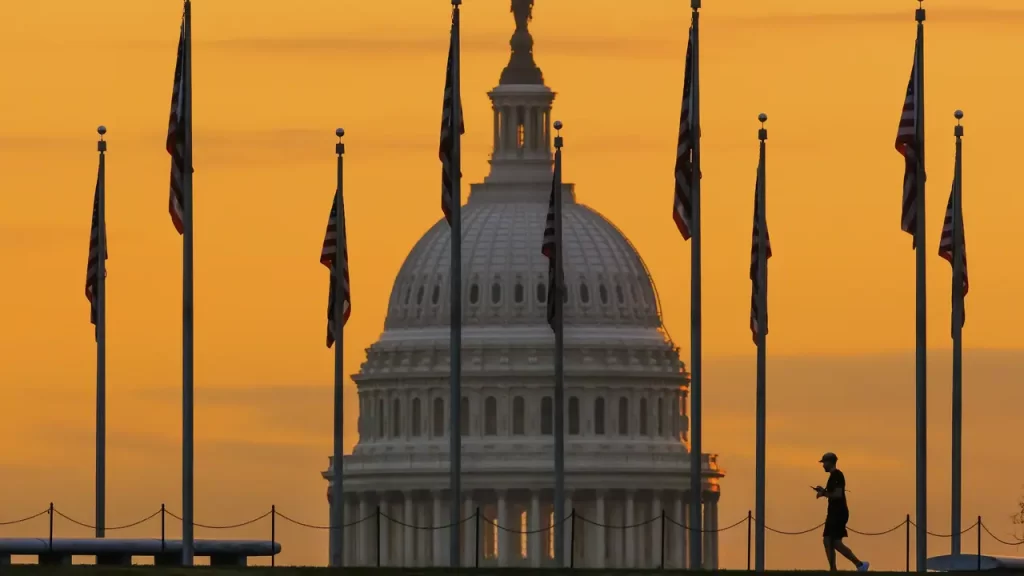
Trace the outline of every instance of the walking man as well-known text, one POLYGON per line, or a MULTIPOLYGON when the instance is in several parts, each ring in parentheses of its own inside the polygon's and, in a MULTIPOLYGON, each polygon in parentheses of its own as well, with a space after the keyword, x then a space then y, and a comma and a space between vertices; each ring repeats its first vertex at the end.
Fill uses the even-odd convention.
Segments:
POLYGON ((838 458, 834 453, 828 452, 823 455, 819 462, 823 465, 824 471, 830 474, 825 487, 818 486, 814 487, 818 498, 824 497, 828 499, 827 512, 823 534, 823 542, 831 571, 836 571, 836 555, 837 551, 854 564, 858 571, 863 572, 868 570, 869 562, 859 560, 856 556, 841 540, 848 536, 846 525, 849 519, 849 511, 845 495, 845 478, 842 472, 836 467, 838 458))

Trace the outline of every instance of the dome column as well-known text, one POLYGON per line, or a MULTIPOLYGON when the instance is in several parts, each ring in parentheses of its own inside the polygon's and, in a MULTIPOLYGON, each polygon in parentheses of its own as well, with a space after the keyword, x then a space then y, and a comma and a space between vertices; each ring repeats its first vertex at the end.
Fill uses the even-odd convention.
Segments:
POLYGON ((595 495, 595 522, 598 526, 587 526, 594 531, 594 568, 604 568, 606 555, 606 536, 604 527, 607 523, 606 519, 605 502, 606 491, 598 490, 595 495))
POLYGON ((564 522, 563 537, 563 557, 565 566, 569 566, 571 557, 574 553, 573 540, 573 530, 580 525, 573 526, 573 518, 570 516, 573 509, 573 498, 571 490, 566 490, 564 505, 564 510, 567 518, 557 519, 554 520, 564 522))
POLYGON ((462 545, 462 567, 473 567, 475 563, 476 557, 477 540, 479 536, 476 532, 477 525, 474 517, 476 510, 472 491, 467 491, 465 497, 463 518, 469 518, 470 519, 462 523, 463 534, 462 545))
POLYGON ((502 128, 501 124, 502 120, 500 111, 497 106, 492 105, 493 117, 493 139, 492 150, 496 151, 499 149, 500 139, 500 134, 502 134, 502 128))
POLYGON ((703 567, 706 569, 716 569, 717 563, 718 538, 717 527, 718 506, 719 492, 705 491, 701 497, 704 503, 703 526, 704 533, 703 544, 703 567))
POLYGON ((508 567, 511 554, 508 543, 509 537, 511 535, 508 531, 509 526, 507 504, 507 492, 504 490, 497 490, 498 526, 496 535, 498 540, 498 558, 500 567, 508 567))
MULTIPOLYGON (((343 541, 343 559, 342 566, 348 566, 357 565, 358 543, 357 534, 353 533, 343 541)), ((359 518, 352 518, 359 512, 355 509, 358 499, 358 494, 353 498, 346 498, 344 521, 345 525, 350 525, 359 518)))
POLYGON ((651 540, 652 544, 651 549, 651 558, 650 562, 652 567, 656 568, 660 567, 661 551, 663 545, 664 539, 662 531, 663 524, 661 516, 664 512, 661 500, 661 496, 658 491, 654 491, 652 498, 650 519, 655 520, 650 523, 652 535, 651 540))
MULTIPOLYGON (((429 530, 430 538, 432 541, 433 554, 432 555, 433 561, 430 565, 438 567, 446 565, 444 561, 444 552, 447 548, 446 534, 450 534, 451 529, 429 530)), ((436 527, 443 526, 448 523, 443 521, 442 500, 442 495, 441 491, 432 491, 431 494, 433 510, 432 511, 432 525, 436 527)))
POLYGON ((391 511, 389 507, 389 502, 386 493, 381 493, 379 507, 382 514, 386 514, 387 518, 381 518, 379 536, 380 561, 381 566, 391 566, 391 553, 390 538, 392 526, 392 522, 389 520, 391 511))
POLYGON ((403 566, 409 567, 415 565, 416 559, 416 554, 415 535, 413 527, 415 524, 415 504, 413 492, 408 490, 403 492, 403 510, 404 510, 402 546, 403 566))
POLYGON ((359 524, 355 534, 358 544, 357 552, 355 558, 356 565, 364 566, 369 564, 367 556, 368 552, 376 544, 370 539, 369 527, 373 525, 372 519, 368 520, 364 520, 370 515, 369 506, 369 501, 370 493, 358 493, 358 503, 359 519, 363 521, 359 524))
POLYGON ((541 542, 543 534, 538 531, 542 528, 541 520, 540 495, 538 490, 530 490, 530 510, 528 516, 528 523, 530 532, 528 535, 528 556, 530 560, 530 566, 535 567, 541 567, 541 542))
MULTIPOLYGON (((670 532, 672 536, 670 549, 672 550, 672 566, 681 569, 686 568, 685 563, 685 559, 687 558, 686 549, 688 538, 688 530, 674 523, 673 528, 670 532)), ((686 522, 685 498, 684 493, 676 491, 673 494, 673 519, 677 523, 685 526, 686 522)))
MULTIPOLYGON (((416 567, 431 566, 433 555, 432 548, 432 537, 435 530, 423 529, 425 530, 416 530, 417 554, 416 567)), ((416 499, 417 521, 417 526, 435 526, 439 524, 433 522, 431 515, 429 492, 425 493, 421 493, 421 497, 416 499)))
MULTIPOLYGON (((623 567, 630 568, 635 568, 637 564, 636 559, 636 543, 639 530, 635 528, 627 528, 622 530, 625 540, 625 562, 623 567)), ((625 513, 624 526, 630 527, 635 524, 635 490, 626 490, 625 497, 625 513)))

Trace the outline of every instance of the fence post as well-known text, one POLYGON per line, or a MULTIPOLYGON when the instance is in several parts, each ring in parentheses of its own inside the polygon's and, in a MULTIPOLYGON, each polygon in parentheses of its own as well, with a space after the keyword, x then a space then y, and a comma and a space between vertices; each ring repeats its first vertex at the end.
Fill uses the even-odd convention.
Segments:
POLYGON ((381 567, 381 511, 379 504, 376 508, 376 567, 379 568, 381 567))
POLYGON ((660 540, 661 538, 660 552, 660 569, 664 571, 665 565, 665 547, 666 535, 665 537, 666 529, 665 509, 662 509, 660 521, 661 525, 661 533, 660 540))
POLYGON ((575 508, 572 507, 570 519, 570 535, 569 558, 569 565, 570 569, 574 568, 575 535, 576 517, 575 508))
POLYGON ((982 548, 981 544, 982 538, 982 532, 983 526, 982 522, 982 518, 979 514, 977 522, 977 570, 980 571, 981 569, 981 562, 982 548))
POLYGON ((166 509, 164 503, 162 503, 160 512, 161 522, 161 552, 165 552, 166 545, 165 532, 165 527, 166 509))
POLYGON ((905 531, 906 535, 905 539, 906 553, 906 572, 910 572, 910 562, 911 546, 910 541, 911 527, 911 523, 910 514, 908 513, 905 519, 905 531))
POLYGON ((49 550, 52 554, 53 548, 53 537, 54 515, 54 506, 53 502, 51 502, 48 509, 49 515, 49 550))
POLYGON ((748 509, 747 524, 747 572, 751 571, 751 551, 752 529, 752 512, 748 509))
POLYGON ((276 505, 272 505, 271 510, 271 566, 274 567, 275 565, 275 555, 274 551, 276 540, 276 505))
POLYGON ((474 567, 479 569, 480 551, 480 509, 478 505, 475 511, 475 538, 474 567))

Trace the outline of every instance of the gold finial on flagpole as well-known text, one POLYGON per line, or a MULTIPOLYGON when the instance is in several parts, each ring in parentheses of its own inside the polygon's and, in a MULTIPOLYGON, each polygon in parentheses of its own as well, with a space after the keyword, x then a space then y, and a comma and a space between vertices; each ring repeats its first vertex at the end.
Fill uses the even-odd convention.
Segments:
POLYGON ((463 0, 451 0, 452 5, 456 7, 460 5, 461 5, 462 1, 463 0))
POLYGON ((955 137, 959 138, 963 136, 963 127, 960 123, 964 115, 962 110, 957 109, 954 113, 954 116, 957 121, 957 124, 954 129, 954 133, 955 137))
POLYGON ((556 148, 562 148, 563 142, 560 132, 563 126, 562 122, 556 120, 553 125, 556 131, 556 135, 554 144, 556 148))
POLYGON ((918 0, 919 6, 915 13, 915 17, 916 21, 920 23, 925 21, 925 10, 923 7, 923 0, 918 0))
POLYGON ((761 124, 758 134, 759 139, 763 141, 767 139, 767 131, 764 125, 768 118, 765 113, 760 113, 758 116, 758 120, 761 124))
POLYGON ((691 9, 695 11, 700 9, 701 7, 701 0, 691 0, 691 9))
POLYGON ((98 152, 106 152, 106 143, 104 137, 107 131, 107 127, 100 125, 97 129, 100 139, 98 143, 98 152))
POLYGON ((339 141, 336 145, 336 153, 340 155, 344 153, 344 144, 341 140, 345 134, 345 130, 340 127, 336 129, 335 133, 339 141))

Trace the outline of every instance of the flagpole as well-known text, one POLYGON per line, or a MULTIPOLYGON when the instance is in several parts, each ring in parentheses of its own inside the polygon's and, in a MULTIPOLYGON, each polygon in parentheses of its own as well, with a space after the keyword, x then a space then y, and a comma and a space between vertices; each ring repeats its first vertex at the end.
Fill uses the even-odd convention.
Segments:
MULTIPOLYGON (((450 274, 450 392, 449 411, 450 447, 450 568, 460 567, 460 527, 462 522, 461 455, 462 442, 461 421, 461 331, 462 327, 461 242, 461 140, 460 128, 462 119, 460 81, 460 49, 459 26, 453 26, 452 84, 453 88, 452 123, 452 165, 451 169, 452 199, 450 205, 451 251, 450 274)), ((456 24, 461 0, 451 0, 456 24)))
POLYGON ((106 291, 105 282, 106 270, 105 203, 105 155, 108 143, 103 139, 107 129, 100 125, 97 130, 100 137, 97 146, 99 154, 99 181, 97 195, 97 213, 98 226, 96 288, 97 309, 96 326, 97 357, 96 412, 96 431, 95 510, 95 536, 102 539, 105 535, 105 473, 106 451, 106 291))
POLYGON ((915 70, 918 75, 916 117, 917 140, 916 209, 915 253, 916 259, 916 462, 916 570, 923 573, 926 569, 927 555, 927 351, 926 324, 927 311, 926 300, 925 217, 925 150, 924 33, 925 9, 917 8, 915 15, 917 26, 917 60, 915 70))
POLYGON ((698 29, 701 0, 691 0, 693 37, 692 50, 692 126, 694 143, 692 156, 693 161, 691 210, 692 214, 691 235, 691 347, 690 370, 691 412, 690 429, 690 483, 689 528, 690 569, 699 569, 702 565, 702 535, 701 531, 702 481, 702 428, 701 343, 702 324, 701 309, 701 235, 700 212, 700 149, 699 34, 698 29))
POLYGON ((564 568, 567 543, 565 539, 565 517, 564 426, 564 322, 563 297, 565 288, 564 284, 562 242, 562 153, 563 139, 559 132, 563 125, 559 120, 553 123, 556 131, 554 145, 556 150, 554 167, 556 178, 554 205, 555 247, 554 253, 555 267, 555 293, 547 296, 558 298, 555 302, 555 354, 554 363, 555 377, 554 400, 554 463, 555 483, 553 508, 554 512, 554 539, 555 565, 560 568, 564 568))
POLYGON ((767 271, 766 176, 766 147, 767 131, 764 126, 768 116, 762 112, 758 117, 762 127, 758 130, 759 146, 759 156, 757 200, 758 244, 758 264, 757 347, 756 416, 756 449, 755 462, 756 466, 755 511, 755 572, 762 573, 765 567, 765 492, 766 442, 766 379, 767 271))
POLYGON ((184 7, 184 32, 185 36, 184 75, 185 157, 183 179, 183 291, 183 412, 182 517, 183 521, 182 536, 182 566, 192 566, 194 553, 194 434, 194 399, 193 395, 194 379, 194 312, 193 239, 192 102, 191 1, 186 0, 184 7))
POLYGON ((953 264, 952 301, 953 314, 952 327, 953 352, 952 417, 952 463, 951 554, 959 555, 961 551, 962 463, 962 330, 964 309, 963 294, 963 253, 964 249, 962 211, 962 145, 961 141, 964 131, 960 121, 963 117, 962 110, 956 110, 954 116, 958 122, 954 129, 955 143, 955 167, 954 174, 955 182, 953 196, 952 254, 953 264))
POLYGON ((331 529, 329 546, 331 567, 342 567, 344 563, 344 514, 345 496, 343 488, 343 482, 344 382, 344 319, 346 299, 342 265, 346 257, 344 253, 346 239, 343 188, 343 157, 346 147, 341 140, 345 133, 341 127, 335 130, 339 141, 336 145, 337 163, 337 192, 335 196, 335 252, 332 272, 335 276, 334 289, 334 383, 333 448, 332 466, 333 470, 332 482, 333 486, 329 525, 331 529))

